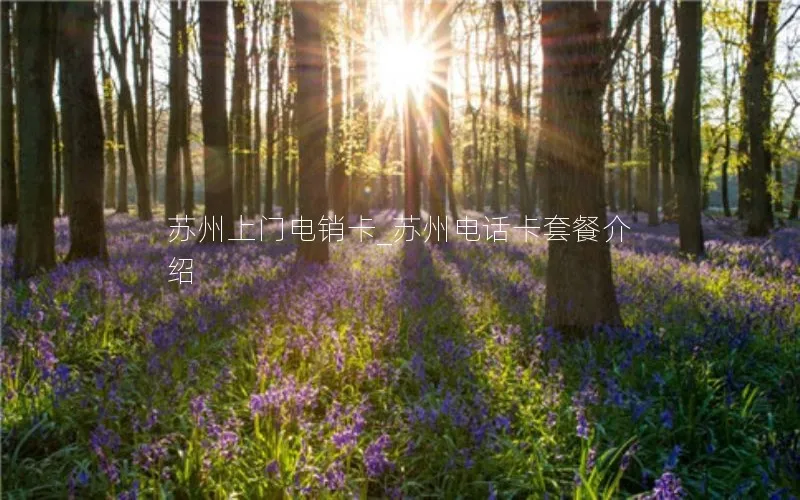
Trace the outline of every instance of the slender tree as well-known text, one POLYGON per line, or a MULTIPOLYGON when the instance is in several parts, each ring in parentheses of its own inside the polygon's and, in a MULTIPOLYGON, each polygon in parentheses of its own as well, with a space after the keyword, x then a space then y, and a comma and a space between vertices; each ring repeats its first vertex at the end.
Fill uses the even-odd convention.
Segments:
MULTIPOLYGON (((267 77, 268 81, 266 111, 266 161, 263 216, 269 218, 273 216, 273 193, 274 163, 276 151, 276 129, 277 101, 276 96, 280 83, 278 76, 278 60, 282 21, 284 17, 285 4, 281 0, 276 0, 272 13, 272 22, 271 35, 267 55, 267 77)), ((282 202, 283 201, 288 193, 283 192, 282 202)), ((287 190, 284 185, 283 190, 287 190)))
MULTIPOLYGON (((404 133, 403 131, 404 145, 405 201, 404 208, 405 216, 410 224, 418 228, 421 215, 421 201, 420 182, 421 170, 418 146, 417 112, 413 89, 407 88, 403 106, 404 133)), ((404 28, 406 39, 411 41, 414 30, 414 4, 412 0, 404 0, 404 28)))
MULTIPOLYGON (((349 214, 349 181, 347 173, 347 156, 344 123, 344 81, 342 77, 342 48, 344 44, 340 41, 339 32, 336 28, 340 16, 339 11, 339 2, 332 2, 331 7, 331 18, 332 22, 329 44, 332 116, 333 138, 332 142, 333 154, 333 165, 331 175, 331 201, 334 216, 347 218, 349 214)), ((349 223, 344 225, 349 228, 349 223)))
POLYGON ((243 214, 244 200, 244 187, 247 151, 245 125, 245 93, 248 85, 247 78, 245 6, 242 0, 233 0, 234 46, 234 66, 231 85, 232 90, 231 101, 231 124, 233 140, 234 158, 234 213, 237 218, 243 214))
POLYGON ((186 91, 186 83, 183 79, 182 59, 186 57, 186 1, 170 3, 170 54, 169 77, 169 115, 165 170, 165 221, 168 223, 177 216, 181 205, 181 191, 180 187, 181 169, 181 147, 186 127, 187 112, 185 107, 186 91))
POLYGON ((648 221, 648 225, 658 225, 659 221, 658 209, 659 205, 659 176, 661 156, 661 146, 663 139, 665 118, 663 96, 664 89, 663 82, 663 64, 664 44, 662 32, 662 21, 666 0, 657 1, 653 0, 650 3, 649 15, 650 57, 650 89, 651 93, 650 126, 650 142, 649 146, 650 162, 648 221))
POLYGON ((10 25, 11 10, 12 4, 4 1, 0 6, 2 18, 2 31, 0 35, 0 43, 2 47, 2 80, 0 84, 1 103, 0 118, 0 126, 2 130, 2 170, 2 225, 16 224, 18 208, 16 168, 14 145, 14 112, 12 96, 13 81, 12 72, 10 25))
MULTIPOLYGON (((326 142, 328 115, 326 108, 326 85, 324 77, 324 67, 325 63, 320 18, 324 8, 317 2, 305 1, 293 1, 291 5, 295 42, 295 64, 297 75, 297 99, 295 108, 299 156, 299 216, 315 224, 328 214, 328 205, 325 175, 326 142)), ((315 232, 313 242, 303 237, 298 244, 297 260, 301 262, 324 263, 328 261, 328 242, 315 232)))
POLYGON ((17 276, 25 278, 42 269, 55 267, 55 240, 53 215, 52 168, 52 105, 53 61, 52 52, 53 22, 57 5, 43 2, 21 2, 16 5, 17 14, 15 26, 18 47, 17 86, 17 126, 19 141, 19 202, 18 225, 14 266, 17 276))
POLYGON ((225 69, 227 26, 227 2, 200 2, 199 13, 200 34, 201 82, 201 114, 204 148, 204 176, 206 221, 215 218, 221 230, 212 239, 207 236, 203 239, 203 243, 228 242, 233 236, 233 194, 231 158, 229 148, 228 122, 226 118, 225 69))
MULTIPOLYGON (((430 217, 435 221, 446 222, 447 173, 452 157, 452 148, 449 117, 450 111, 448 92, 449 72, 451 48, 451 31, 450 26, 452 9, 446 0, 434 1, 429 11, 434 23, 434 31, 433 45, 436 51, 434 58, 434 70, 432 86, 432 138, 429 199, 429 207, 430 217)), ((435 245, 443 242, 438 230, 430 238, 435 245)), ((496 188, 492 199, 499 202, 496 188)))

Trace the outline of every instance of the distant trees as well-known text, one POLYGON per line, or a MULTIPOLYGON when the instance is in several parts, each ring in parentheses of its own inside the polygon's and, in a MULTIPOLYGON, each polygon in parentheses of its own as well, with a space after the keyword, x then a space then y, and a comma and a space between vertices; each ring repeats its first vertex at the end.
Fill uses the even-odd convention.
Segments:
MULTIPOLYGON (((298 186, 299 216, 312 222, 315 226, 324 217, 328 216, 328 202, 325 178, 326 138, 328 123, 328 114, 326 110, 327 95, 324 74, 325 62, 320 21, 323 6, 317 2, 296 0, 291 3, 295 42, 295 62, 297 74, 297 99, 295 107, 299 158, 298 186)), ((312 242, 302 237, 298 243, 297 259, 301 262, 324 263, 328 261, 328 242, 323 240, 319 234, 315 234, 312 242)))

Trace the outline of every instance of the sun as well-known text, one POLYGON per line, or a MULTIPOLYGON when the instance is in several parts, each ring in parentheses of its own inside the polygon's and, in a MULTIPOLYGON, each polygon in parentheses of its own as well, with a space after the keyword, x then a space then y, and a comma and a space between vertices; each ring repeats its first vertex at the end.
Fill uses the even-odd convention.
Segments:
POLYGON ((407 95, 407 91, 411 90, 416 97, 423 95, 427 88, 431 79, 433 68, 433 52, 421 43, 414 41, 408 42, 399 37, 378 40, 374 53, 378 91, 384 100, 401 102, 407 95))

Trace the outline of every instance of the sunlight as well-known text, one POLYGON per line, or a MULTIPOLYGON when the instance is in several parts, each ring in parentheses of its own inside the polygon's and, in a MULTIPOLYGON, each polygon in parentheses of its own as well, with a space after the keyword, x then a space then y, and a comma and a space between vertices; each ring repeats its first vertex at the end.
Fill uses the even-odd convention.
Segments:
POLYGON ((412 90, 417 98, 423 94, 430 81, 433 67, 433 54, 431 50, 415 40, 407 44, 401 37, 379 40, 373 55, 377 72, 377 83, 379 92, 383 99, 400 101, 404 98, 408 89, 412 90))

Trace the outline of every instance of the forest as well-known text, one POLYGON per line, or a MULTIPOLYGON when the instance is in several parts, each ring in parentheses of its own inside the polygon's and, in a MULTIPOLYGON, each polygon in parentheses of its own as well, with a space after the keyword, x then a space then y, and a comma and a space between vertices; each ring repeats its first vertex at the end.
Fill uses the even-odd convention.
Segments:
POLYGON ((161 0, 1 1, 0 202, 1 341, 0 350, 0 494, 4 498, 561 498, 592 499, 765 498, 781 500, 800 496, 800 0, 161 0))

